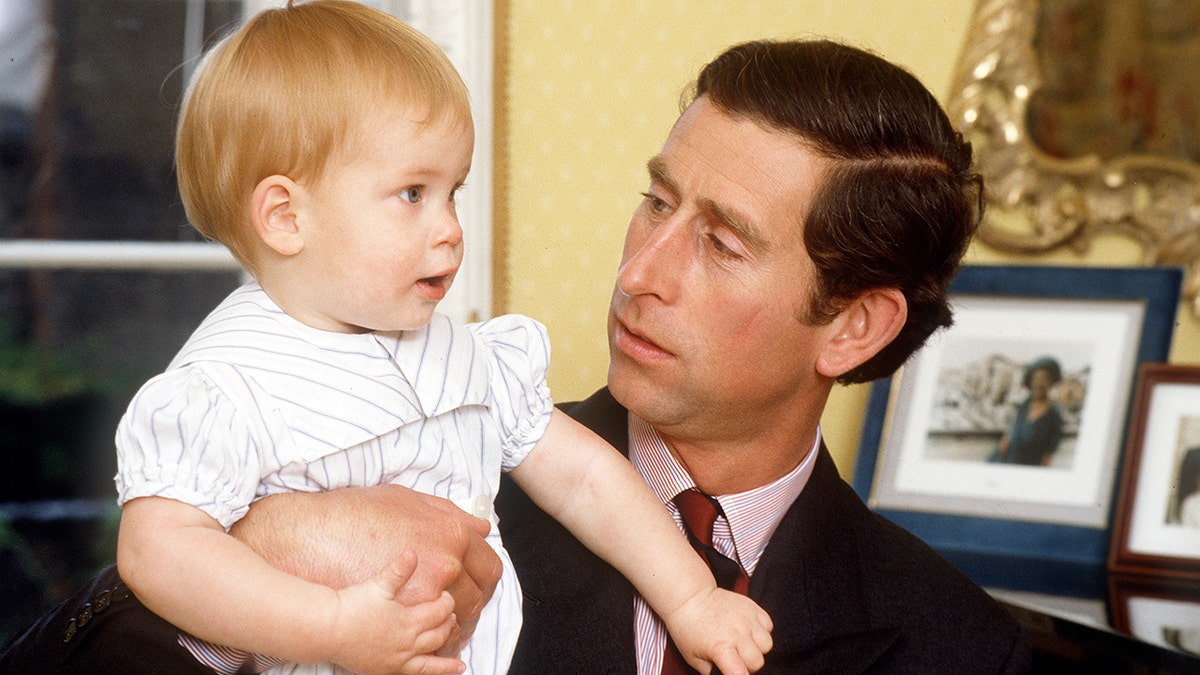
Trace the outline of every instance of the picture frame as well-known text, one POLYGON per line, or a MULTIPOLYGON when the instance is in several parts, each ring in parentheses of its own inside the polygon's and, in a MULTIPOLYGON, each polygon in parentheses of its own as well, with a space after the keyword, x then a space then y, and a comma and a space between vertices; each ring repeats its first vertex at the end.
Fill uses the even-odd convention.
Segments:
POLYGON ((1117 475, 1133 382, 1140 363, 1166 361, 1180 296, 1182 270, 1171 268, 1112 268, 965 265, 949 290, 956 324, 938 333, 893 376, 873 384, 852 485, 872 509, 920 537, 983 586, 1084 595, 1103 595, 1117 475), (1053 386, 1037 385, 1046 396, 1033 396, 1030 386, 1050 373, 1053 386))
POLYGON ((1200 582, 1139 575, 1114 574, 1110 580, 1110 599, 1111 625, 1115 630, 1152 644, 1188 654, 1193 657, 1200 657, 1200 582))
POLYGON ((1117 572, 1147 574, 1200 580, 1200 366, 1145 364, 1140 368, 1116 514, 1110 557, 1110 568, 1117 572))

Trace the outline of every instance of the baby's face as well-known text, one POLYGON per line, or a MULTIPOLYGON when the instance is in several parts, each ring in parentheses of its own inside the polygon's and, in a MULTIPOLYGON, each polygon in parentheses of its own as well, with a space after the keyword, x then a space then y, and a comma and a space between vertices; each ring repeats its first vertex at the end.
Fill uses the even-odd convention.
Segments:
POLYGON ((463 233, 456 214, 455 197, 469 171, 474 140, 472 127, 448 121, 418 124, 398 114, 372 112, 352 144, 354 150, 334 157, 321 180, 304 187, 301 229, 307 228, 301 273, 307 275, 306 323, 327 330, 346 332, 412 330, 425 325, 449 289, 460 266, 463 253, 463 233))

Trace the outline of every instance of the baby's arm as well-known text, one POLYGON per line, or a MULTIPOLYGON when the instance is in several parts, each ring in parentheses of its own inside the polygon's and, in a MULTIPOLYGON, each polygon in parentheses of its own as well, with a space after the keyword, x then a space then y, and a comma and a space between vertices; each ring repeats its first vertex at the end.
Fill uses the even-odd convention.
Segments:
POLYGON ((746 597, 718 589, 708 568, 684 538, 659 501, 630 463, 600 438, 556 409, 543 437, 511 476, 540 507, 569 529, 585 545, 624 574, 664 622, 686 660, 703 674, 713 663, 726 675, 751 672, 763 666, 763 654, 771 648, 769 615, 746 597))
POLYGON ((408 552, 373 580, 337 591, 276 570, 226 532, 215 519, 194 506, 162 497, 141 497, 123 505, 117 551, 120 575, 146 606, 181 629, 210 642, 304 663, 331 661, 360 673, 394 673, 461 672, 465 667, 460 660, 430 655, 445 641, 453 623, 453 600, 444 592, 436 601, 406 605, 396 599, 417 564, 415 554, 408 552))

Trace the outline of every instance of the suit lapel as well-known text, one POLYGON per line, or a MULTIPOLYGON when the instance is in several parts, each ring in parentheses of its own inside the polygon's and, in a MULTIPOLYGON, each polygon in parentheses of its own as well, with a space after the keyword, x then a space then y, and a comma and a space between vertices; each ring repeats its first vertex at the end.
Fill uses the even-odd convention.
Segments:
POLYGON ((898 626, 873 626, 856 562, 857 554, 847 534, 856 530, 866 509, 839 477, 828 451, 822 443, 812 476, 799 497, 788 511, 762 555, 750 584, 750 595, 775 618, 775 649, 768 655, 766 672, 789 673, 828 672, 831 668, 842 673, 864 672, 893 645, 899 634, 898 626))
POLYGON ((629 452, 628 413, 612 396, 608 389, 603 388, 584 401, 564 406, 569 415, 599 435, 607 442, 627 456, 629 452))

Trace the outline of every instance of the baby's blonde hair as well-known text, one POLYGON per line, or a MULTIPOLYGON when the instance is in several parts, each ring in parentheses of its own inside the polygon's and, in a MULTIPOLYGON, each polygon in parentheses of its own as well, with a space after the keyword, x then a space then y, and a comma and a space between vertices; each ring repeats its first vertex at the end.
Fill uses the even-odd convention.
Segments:
POLYGON ((318 0, 260 12, 217 44, 204 58, 185 94, 177 131, 175 159, 181 198, 190 222, 201 234, 224 244, 250 273, 256 273, 255 234, 250 224, 250 198, 255 187, 265 176, 284 175, 296 181, 319 180, 336 152, 348 152, 365 117, 375 109, 401 107, 409 119, 425 125, 447 121, 469 130, 471 123, 468 93, 459 75, 441 49, 424 35, 387 13, 345 0, 318 0))

